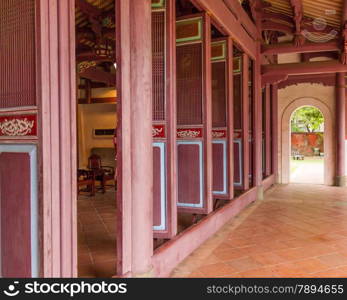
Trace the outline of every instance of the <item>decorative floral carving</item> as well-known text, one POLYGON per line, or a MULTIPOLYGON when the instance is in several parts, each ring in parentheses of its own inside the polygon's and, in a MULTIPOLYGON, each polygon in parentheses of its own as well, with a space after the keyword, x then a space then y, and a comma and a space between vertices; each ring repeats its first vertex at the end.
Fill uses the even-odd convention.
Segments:
POLYGON ((84 61, 78 64, 78 73, 82 73, 86 71, 88 69, 92 67, 95 67, 96 66, 96 62, 94 61, 84 61))
POLYGON ((0 123, 0 128, 2 135, 11 136, 25 136, 31 133, 31 132, 34 127, 34 122, 36 121, 30 121, 26 118, 22 119, 10 119, 12 120, 5 119, 1 122, 0 123))
POLYGON ((187 130, 178 131, 177 134, 178 137, 181 138, 196 138, 200 136, 201 132, 198 130, 191 130, 187 129, 187 130))
POLYGON ((222 138, 226 136, 226 132, 222 131, 213 131, 212 133, 212 137, 215 138, 222 138))
POLYGON ((159 128, 157 127, 153 127, 152 129, 152 133, 153 137, 157 137, 162 135, 164 129, 163 127, 159 128))

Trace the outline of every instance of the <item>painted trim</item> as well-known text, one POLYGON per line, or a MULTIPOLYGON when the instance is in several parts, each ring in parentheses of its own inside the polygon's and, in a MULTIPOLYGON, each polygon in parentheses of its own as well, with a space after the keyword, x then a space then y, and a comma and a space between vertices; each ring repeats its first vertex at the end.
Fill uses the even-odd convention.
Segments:
POLYGON ((30 185, 31 201, 31 262, 32 278, 38 278, 39 276, 40 263, 39 252, 38 222, 39 217, 38 212, 38 183, 37 160, 37 145, 24 145, 26 144, 19 145, 15 145, 11 144, 7 145, 2 144, 0 147, 0 153, 4 152, 11 153, 28 153, 30 157, 30 175, 31 181, 30 185))
POLYGON ((202 41, 202 31, 203 18, 201 17, 196 17, 198 18, 193 18, 180 20, 176 21, 176 28, 177 26, 177 25, 184 24, 194 23, 194 21, 197 21, 198 29, 198 34, 195 36, 190 37, 186 38, 182 38, 178 39, 176 37, 176 43, 178 44, 190 42, 202 41))
POLYGON ((151 6, 153 9, 164 9, 165 7, 165 0, 160 0, 159 3, 152 3, 151 6))
POLYGON ((227 193, 227 141, 225 140, 215 140, 211 143, 216 144, 222 144, 223 146, 223 190, 221 191, 213 191, 213 194, 218 195, 226 195, 227 193))
POLYGON ((219 41, 217 42, 212 42, 211 45, 212 47, 222 45, 223 53, 221 56, 211 57, 212 62, 217 62, 224 61, 226 60, 226 56, 227 50, 226 41, 219 41))
POLYGON ((161 231, 166 230, 167 218, 166 211, 167 213, 167 197, 166 176, 166 150, 165 143, 163 142, 155 142, 157 143, 153 143, 153 147, 158 147, 160 150, 161 168, 160 166, 161 180, 161 224, 158 226, 153 226, 153 230, 161 231))
MULTIPOLYGON (((204 178, 203 173, 204 175, 203 156, 203 142, 201 141, 177 141, 177 146, 182 145, 198 145, 199 147, 200 176, 200 200, 199 204, 180 203, 178 198, 177 205, 178 207, 191 208, 203 208, 204 206, 204 178)), ((178 159, 177 162, 178 164, 178 159)))
POLYGON ((237 143, 239 146, 239 162, 240 178, 240 182, 235 182, 234 180, 234 186, 241 187, 242 187, 243 183, 243 174, 242 163, 243 159, 242 144, 242 139, 234 139, 234 143, 237 143))

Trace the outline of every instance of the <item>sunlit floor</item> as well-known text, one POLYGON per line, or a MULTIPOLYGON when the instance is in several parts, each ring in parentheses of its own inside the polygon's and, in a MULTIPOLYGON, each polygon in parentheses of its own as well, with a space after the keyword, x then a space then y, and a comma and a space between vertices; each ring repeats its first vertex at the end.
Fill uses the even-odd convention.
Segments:
POLYGON ((319 184, 324 184, 324 157, 305 157, 305 160, 295 160, 291 159, 290 166, 290 172, 291 170, 290 179, 290 183, 319 184))
POLYGON ((97 193, 95 197, 85 196, 79 196, 78 203, 78 273, 79 277, 99 277, 108 278, 116 275, 116 207, 115 194, 114 190, 108 190, 105 194, 97 193))
POLYGON ((172 274, 173 277, 347 277, 347 188, 330 187, 319 185, 292 184, 285 186, 278 186, 267 192, 265 199, 250 206, 236 218, 231 221, 185 260, 172 274))

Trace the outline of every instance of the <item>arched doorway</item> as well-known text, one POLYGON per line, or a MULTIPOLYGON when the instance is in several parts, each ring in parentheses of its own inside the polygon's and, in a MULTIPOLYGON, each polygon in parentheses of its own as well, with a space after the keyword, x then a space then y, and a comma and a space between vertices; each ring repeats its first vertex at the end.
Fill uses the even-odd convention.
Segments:
POLYGON ((324 184, 324 117, 321 111, 317 108, 313 106, 304 106, 295 110, 292 114, 290 122, 290 141, 291 145, 290 160, 290 183, 313 184, 324 184))
POLYGON ((324 137, 324 185, 334 185, 335 163, 335 149, 334 142, 335 138, 333 113, 327 105, 319 99, 311 98, 299 98, 294 100, 285 108, 281 117, 280 144, 280 148, 279 177, 279 183, 286 184, 291 183, 290 178, 291 136, 290 122, 293 114, 296 110, 302 107, 309 106, 315 107, 321 111, 323 115, 325 123, 324 137))

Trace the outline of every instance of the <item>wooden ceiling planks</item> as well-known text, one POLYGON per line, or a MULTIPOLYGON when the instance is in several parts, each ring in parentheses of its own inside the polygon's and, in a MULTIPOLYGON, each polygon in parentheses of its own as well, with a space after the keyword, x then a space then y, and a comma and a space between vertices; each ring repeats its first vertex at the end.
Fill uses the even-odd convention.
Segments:
MULTIPOLYGON (((342 14, 343 8, 343 0, 302 0, 304 15, 306 18, 317 19, 324 19, 327 23, 329 25, 336 28, 336 29, 340 29, 341 25, 342 14)), ((266 0, 266 2, 272 5, 265 10, 272 12, 279 13, 289 16, 293 17, 293 10, 290 4, 290 0, 266 0)))

